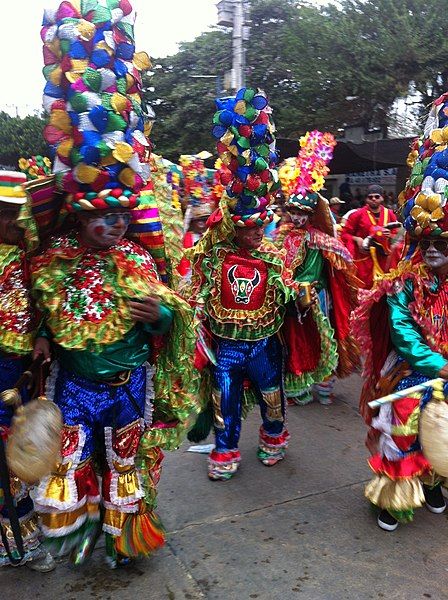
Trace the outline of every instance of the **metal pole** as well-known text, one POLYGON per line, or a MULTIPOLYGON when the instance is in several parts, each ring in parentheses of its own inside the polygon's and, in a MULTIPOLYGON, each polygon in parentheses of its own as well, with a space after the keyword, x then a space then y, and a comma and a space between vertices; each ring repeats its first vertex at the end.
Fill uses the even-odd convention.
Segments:
POLYGON ((243 30, 244 20, 244 8, 243 4, 244 0, 234 0, 233 24, 232 41, 232 70, 233 80, 232 84, 236 91, 245 85, 244 66, 243 30))

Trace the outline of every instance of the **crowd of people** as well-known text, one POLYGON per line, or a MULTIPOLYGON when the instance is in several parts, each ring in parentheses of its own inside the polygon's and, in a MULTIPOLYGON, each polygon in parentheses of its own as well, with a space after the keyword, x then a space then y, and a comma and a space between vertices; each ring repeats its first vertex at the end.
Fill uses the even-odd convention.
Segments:
POLYGON ((412 519, 414 509, 425 504, 435 514, 446 510, 441 486, 448 473, 444 452, 448 366, 448 322, 445 315, 448 290, 448 213, 440 134, 448 118, 448 94, 434 103, 424 135, 411 149, 412 174, 399 200, 400 216, 386 206, 385 190, 376 184, 368 186, 363 206, 349 206, 352 197, 348 181, 339 196, 326 200, 322 193, 336 141, 331 134, 312 130, 299 140, 298 154, 278 166, 271 106, 263 91, 244 87, 233 97, 218 100, 212 128, 220 160, 212 182, 199 156, 183 157, 181 186, 163 159, 150 153, 150 124, 141 104, 141 71, 150 67, 145 53, 135 53, 130 3, 118 2, 120 13, 86 11, 66 1, 57 10, 45 12, 43 31, 46 84, 43 101, 51 119, 45 133, 52 156, 52 173, 42 158, 21 161, 22 172, 0 171, 0 565, 27 565, 40 573, 55 569, 55 557, 67 556, 75 567, 86 563, 103 531, 107 564, 112 568, 150 554, 164 543, 164 530, 156 511, 163 450, 175 450, 187 435, 193 442, 205 439, 213 428, 214 446, 208 460, 208 478, 224 482, 235 476, 243 459, 239 447, 242 418, 257 404, 261 415, 256 457, 269 468, 284 460, 295 433, 287 430, 287 411, 315 400, 330 406, 336 380, 361 369, 365 380, 359 407, 368 427, 367 441, 374 478, 366 487, 366 496, 378 509, 378 525, 387 532, 412 519), (57 412, 53 423, 31 418, 50 402, 57 412), (48 439, 57 440, 53 454, 45 450, 48 439), (40 443, 24 444, 26 436, 36 436, 40 443))

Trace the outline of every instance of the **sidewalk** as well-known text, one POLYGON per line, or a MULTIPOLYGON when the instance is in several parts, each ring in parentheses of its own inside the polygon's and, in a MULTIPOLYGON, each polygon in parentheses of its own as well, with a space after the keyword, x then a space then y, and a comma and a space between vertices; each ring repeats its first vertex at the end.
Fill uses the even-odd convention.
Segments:
POLYGON ((102 549, 97 549, 93 562, 79 572, 71 571, 63 561, 54 573, 40 576, 24 568, 0 570, 0 596, 5 599, 68 600, 194 600, 204 598, 210 600, 350 600, 391 598, 395 600, 448 599, 448 524, 446 515, 433 515, 423 508, 418 511, 414 522, 391 533, 382 532, 376 525, 375 517, 363 495, 364 482, 370 477, 364 445, 365 428, 356 410, 360 379, 354 377, 338 384, 336 403, 328 408, 312 403, 305 407, 291 407, 288 418, 291 441, 286 460, 270 469, 258 462, 255 455, 259 419, 255 410, 243 426, 241 449, 243 460, 240 472, 230 482, 209 482, 206 476, 206 456, 186 452, 188 445, 166 456, 160 489, 160 512, 169 533, 167 546, 153 557, 127 569, 110 571, 102 565, 102 549))

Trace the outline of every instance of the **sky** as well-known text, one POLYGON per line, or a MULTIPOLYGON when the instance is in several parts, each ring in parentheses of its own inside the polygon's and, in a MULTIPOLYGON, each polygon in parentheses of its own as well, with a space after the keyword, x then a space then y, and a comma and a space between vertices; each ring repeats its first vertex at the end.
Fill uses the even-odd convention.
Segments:
MULTIPOLYGON (((44 79, 42 73, 43 64, 40 31, 43 9, 59 5, 59 0, 2 0, 2 26, 0 36, 0 61, 2 77, 0 96, 0 110, 7 110, 10 114, 23 116, 40 109, 44 79)), ((136 49, 146 51, 150 56, 157 57, 167 56, 176 52, 180 41, 191 41, 210 26, 216 24, 217 18, 216 0, 131 0, 137 14, 135 35, 136 39, 136 49)))

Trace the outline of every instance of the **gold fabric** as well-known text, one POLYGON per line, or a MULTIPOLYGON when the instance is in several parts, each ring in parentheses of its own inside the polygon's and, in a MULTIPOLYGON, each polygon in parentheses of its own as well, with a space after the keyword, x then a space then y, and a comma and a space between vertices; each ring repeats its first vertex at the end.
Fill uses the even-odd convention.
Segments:
POLYGON ((425 501, 422 484, 419 478, 403 479, 396 481, 391 480, 386 476, 377 476, 365 487, 365 496, 369 501, 383 509, 402 511, 422 506, 425 501))
POLYGON ((214 416, 214 426, 220 429, 224 429, 225 427, 224 421, 221 409, 221 392, 213 388, 212 393, 213 410, 214 416))
POLYGON ((281 393, 280 389, 268 392, 261 392, 263 399, 267 406, 266 416, 268 420, 273 421, 283 421, 281 397, 281 393))

